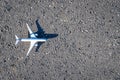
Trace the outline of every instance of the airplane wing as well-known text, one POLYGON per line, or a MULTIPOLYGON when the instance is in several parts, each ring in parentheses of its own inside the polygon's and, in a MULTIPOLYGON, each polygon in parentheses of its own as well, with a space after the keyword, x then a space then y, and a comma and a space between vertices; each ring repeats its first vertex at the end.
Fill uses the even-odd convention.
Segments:
POLYGON ((26 23, 28 30, 30 34, 31 39, 32 38, 36 38, 35 34, 34 34, 27 23, 26 23))
POLYGON ((30 51, 31 51, 36 42, 37 41, 31 41, 30 44, 30 46, 26 56, 28 56, 30 51))

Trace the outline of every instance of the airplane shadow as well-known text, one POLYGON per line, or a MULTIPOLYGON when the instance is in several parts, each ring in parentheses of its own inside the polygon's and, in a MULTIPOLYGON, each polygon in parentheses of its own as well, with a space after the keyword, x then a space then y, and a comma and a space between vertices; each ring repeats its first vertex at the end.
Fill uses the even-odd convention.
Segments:
MULTIPOLYGON (((39 23, 39 19, 38 19, 34 22, 36 22, 37 30, 38 28, 37 32, 33 33, 38 35, 35 36, 38 38, 44 38, 49 39, 54 38, 58 36, 58 34, 53 34, 45 33, 45 31, 44 31, 39 23)), ((39 52, 38 51, 40 47, 44 42, 38 42, 36 48, 35 52, 39 52)), ((28 37, 30 37, 29 32, 28 33, 28 37)))

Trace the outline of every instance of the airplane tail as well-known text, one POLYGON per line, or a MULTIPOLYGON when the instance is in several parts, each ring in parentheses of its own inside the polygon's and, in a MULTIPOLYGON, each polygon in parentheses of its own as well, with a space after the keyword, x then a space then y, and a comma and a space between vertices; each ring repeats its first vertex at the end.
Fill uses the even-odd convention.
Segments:
POLYGON ((17 35, 15 35, 16 41, 15 45, 17 45, 19 41, 19 37, 18 39, 17 35))

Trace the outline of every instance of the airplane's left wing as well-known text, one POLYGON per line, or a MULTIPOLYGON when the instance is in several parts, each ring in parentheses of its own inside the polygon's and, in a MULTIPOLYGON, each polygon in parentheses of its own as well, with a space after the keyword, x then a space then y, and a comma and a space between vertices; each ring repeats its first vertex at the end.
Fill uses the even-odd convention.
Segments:
POLYGON ((29 53, 33 47, 35 45, 36 41, 31 41, 30 44, 30 46, 26 56, 30 55, 29 54, 29 53))
POLYGON ((30 34, 31 39, 32 38, 36 38, 35 34, 34 34, 27 23, 26 23, 28 30, 30 34))

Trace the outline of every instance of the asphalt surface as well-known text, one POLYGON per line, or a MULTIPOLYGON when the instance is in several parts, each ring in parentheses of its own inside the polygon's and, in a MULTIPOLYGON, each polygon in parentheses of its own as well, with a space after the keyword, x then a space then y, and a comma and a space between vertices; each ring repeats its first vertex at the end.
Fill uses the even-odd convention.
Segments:
POLYGON ((0 80, 120 80, 120 0, 0 0, 0 80), (15 46, 15 34, 20 38, 28 38, 28 31, 26 25, 27 22, 33 31, 37 30, 36 24, 35 22, 38 18, 40 24, 46 33, 55 33, 59 35, 56 38, 50 39, 39 47, 39 52, 35 52, 36 47, 34 47, 30 53, 29 57, 25 58, 27 52, 29 47, 29 43, 19 42, 17 46, 15 46))

